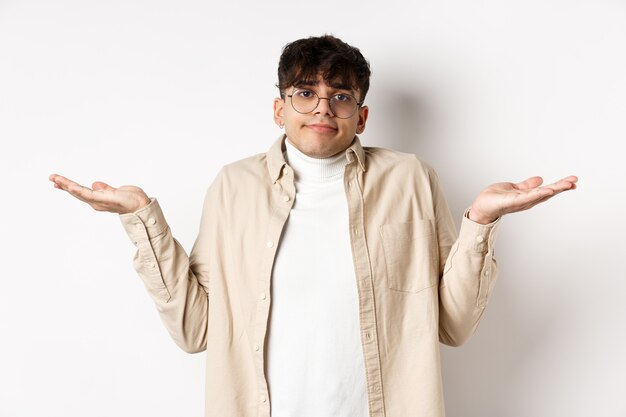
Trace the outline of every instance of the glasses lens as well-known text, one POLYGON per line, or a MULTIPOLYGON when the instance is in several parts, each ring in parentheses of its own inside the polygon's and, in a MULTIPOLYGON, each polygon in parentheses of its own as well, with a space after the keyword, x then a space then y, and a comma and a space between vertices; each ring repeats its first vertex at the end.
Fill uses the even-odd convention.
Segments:
POLYGON ((313 111, 317 107, 319 99, 316 93, 310 90, 300 90, 298 89, 293 92, 293 94, 291 98, 293 107, 297 112, 302 113, 308 113, 313 111))
MULTIPOLYGON (((350 118, 357 110, 358 104, 355 98, 348 94, 340 94, 342 93, 333 95, 329 100, 328 98, 331 111, 337 118, 350 118)), ((320 98, 314 91, 303 89, 296 89, 291 96, 292 107, 298 112, 304 114, 312 112, 316 109, 319 104, 320 98)))
POLYGON ((336 117, 341 118, 349 118, 356 112, 357 108, 357 102, 355 98, 350 95, 344 94, 337 94, 331 97, 330 102, 331 110, 336 117))

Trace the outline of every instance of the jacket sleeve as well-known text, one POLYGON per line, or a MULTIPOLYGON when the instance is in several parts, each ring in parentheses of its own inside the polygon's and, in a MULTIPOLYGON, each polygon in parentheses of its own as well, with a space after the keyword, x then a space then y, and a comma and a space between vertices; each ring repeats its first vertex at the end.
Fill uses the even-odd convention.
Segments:
POLYGON ((173 236, 157 200, 152 198, 149 205, 133 213, 119 215, 120 219, 130 239, 137 248, 133 261, 134 268, 144 283, 159 312, 161 319, 174 341, 180 348, 189 353, 196 353, 206 349, 209 294, 209 252, 206 244, 211 236, 211 227, 215 222, 215 208, 212 201, 217 189, 215 182, 209 189, 205 199, 199 235, 189 256, 173 236))
POLYGON ((439 299, 439 338, 442 343, 452 346, 458 346, 466 342, 472 335, 476 329, 483 314, 497 277, 498 271, 494 253, 494 245, 499 219, 489 225, 481 225, 470 220, 467 216, 467 210, 463 217, 459 233, 457 238, 455 225, 444 197, 438 184, 436 175, 431 171, 431 183, 436 221, 440 264, 439 299))

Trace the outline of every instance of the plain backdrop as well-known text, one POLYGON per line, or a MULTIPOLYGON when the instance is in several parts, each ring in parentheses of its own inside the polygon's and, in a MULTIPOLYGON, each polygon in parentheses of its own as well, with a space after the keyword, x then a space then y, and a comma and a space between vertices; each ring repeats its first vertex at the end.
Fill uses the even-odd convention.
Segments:
POLYGON ((518 181, 539 174, 549 183, 572 173, 580 177, 579 190, 561 195, 542 206, 503 219, 495 252, 502 272, 485 316, 475 336, 461 348, 441 348, 448 417, 626 417, 626 268, 625 219, 626 207, 624 145, 626 133, 626 1, 529 0, 413 1, 226 2, 142 0, 0 0, 0 172, 2 184, 0 226, 0 417, 202 416, 204 404, 204 356, 184 354, 169 338, 150 299, 131 265, 135 248, 125 234, 117 215, 97 212, 53 187, 47 177, 58 172, 89 186, 94 181, 137 185, 159 200, 175 236, 189 252, 196 237, 204 192, 222 165, 267 150, 281 132, 271 121, 277 63, 283 44, 298 38, 331 33, 360 48, 371 64, 370 120, 361 142, 416 153, 435 167, 457 220, 480 190, 494 181, 518 181))

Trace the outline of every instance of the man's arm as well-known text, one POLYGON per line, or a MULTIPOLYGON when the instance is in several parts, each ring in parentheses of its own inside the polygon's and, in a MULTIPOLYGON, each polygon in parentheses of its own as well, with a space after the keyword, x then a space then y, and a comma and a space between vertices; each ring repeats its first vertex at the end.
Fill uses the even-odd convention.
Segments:
MULTIPOLYGON (((106 211, 119 214, 127 234, 137 249, 134 259, 134 266, 156 305, 163 322, 177 345, 187 352, 192 353, 206 349, 206 335, 208 315, 208 270, 205 256, 194 256, 195 262, 191 265, 188 255, 182 247, 174 238, 156 199, 150 199, 140 187, 126 186, 115 188, 101 182, 94 182, 91 189, 54 173, 49 179, 55 184, 55 188, 61 189, 99 211, 106 211)), ((206 217, 212 215, 206 208, 203 213, 203 223, 207 222, 206 217)), ((207 199, 212 192, 210 188, 207 199)))
POLYGON ((498 271, 494 253, 495 238, 499 219, 506 214, 528 209, 553 197, 563 191, 575 189, 577 178, 573 176, 567 177, 553 184, 541 187, 542 179, 538 177, 533 177, 521 183, 500 183, 491 185, 481 192, 465 215, 457 239, 453 221, 434 174, 431 179, 441 262, 445 262, 441 267, 442 274, 439 286, 439 336, 442 343, 456 347, 467 341, 474 332, 481 318, 496 280, 498 271))

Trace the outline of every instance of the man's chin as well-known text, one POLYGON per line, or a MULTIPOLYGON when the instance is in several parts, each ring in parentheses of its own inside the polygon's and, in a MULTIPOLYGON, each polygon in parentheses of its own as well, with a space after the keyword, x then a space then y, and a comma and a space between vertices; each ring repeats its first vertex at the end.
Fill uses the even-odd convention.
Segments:
POLYGON ((309 156, 316 158, 326 158, 334 156, 341 152, 345 150, 346 147, 344 148, 336 146, 312 146, 307 149, 307 152, 302 151, 309 156))

